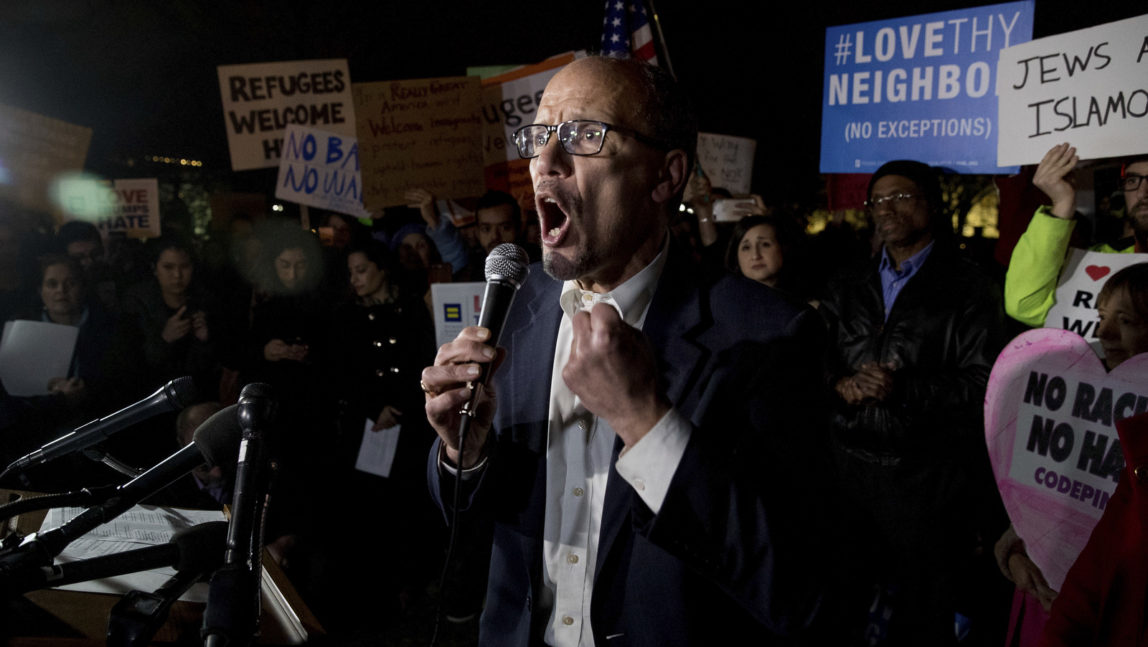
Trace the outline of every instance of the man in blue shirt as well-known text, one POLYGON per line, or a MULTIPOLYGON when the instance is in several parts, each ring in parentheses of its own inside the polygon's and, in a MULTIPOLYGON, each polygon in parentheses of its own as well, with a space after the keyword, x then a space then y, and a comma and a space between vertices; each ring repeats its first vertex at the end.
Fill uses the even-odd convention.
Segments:
MULTIPOLYGON (((885 163, 871 178, 867 207, 883 245, 879 258, 832 281, 819 309, 829 327, 829 383, 836 395, 832 441, 846 510, 854 514, 848 523, 858 530, 850 546, 858 552, 849 562, 857 567, 849 579, 855 594, 855 632, 887 645, 955 645, 954 621, 958 615, 985 624, 956 597, 965 577, 981 566, 977 551, 1007 525, 990 473, 983 438, 982 405, 989 371, 1006 338, 999 288, 972 263, 955 255, 949 215, 944 213, 938 179, 931 167, 911 160, 885 163)), ((981 591, 987 594, 995 583, 990 580, 981 591)))

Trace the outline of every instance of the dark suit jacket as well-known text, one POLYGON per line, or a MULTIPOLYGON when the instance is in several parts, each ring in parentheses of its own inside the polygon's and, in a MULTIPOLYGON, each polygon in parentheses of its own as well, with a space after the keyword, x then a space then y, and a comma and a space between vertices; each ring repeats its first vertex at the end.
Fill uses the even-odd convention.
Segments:
MULTIPOLYGON (((821 522, 828 501, 818 494, 826 479, 810 465, 825 457, 818 382, 824 331, 811 309, 745 278, 728 276, 711 286, 700 285, 696 270, 679 254, 671 254, 643 325, 657 355, 661 386, 677 410, 693 423, 692 435, 659 514, 655 515, 613 468, 608 477, 591 612, 596 645, 658 645, 780 644, 779 636, 799 632, 811 621, 823 587, 817 543, 828 536, 821 522)), ((555 339, 562 314, 558 302, 561 286, 535 266, 513 305, 502 339, 509 357, 494 380, 497 406, 489 464, 479 478, 464 481, 460 513, 467 522, 493 521, 494 534, 487 599, 481 623, 480 643, 499 646, 540 644, 548 613, 536 604, 541 586, 548 407, 555 339)), ((451 501, 455 481, 436 470, 436 445, 429 472, 432 493, 440 503, 451 501)))

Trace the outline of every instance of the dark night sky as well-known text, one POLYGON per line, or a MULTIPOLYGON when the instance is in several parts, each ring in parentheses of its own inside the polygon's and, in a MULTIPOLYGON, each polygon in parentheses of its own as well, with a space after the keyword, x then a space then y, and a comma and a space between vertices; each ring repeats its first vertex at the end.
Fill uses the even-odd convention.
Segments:
MULTIPOLYGON (((219 64, 319 58, 347 58, 354 82, 459 75, 470 65, 531 63, 564 51, 597 47, 603 13, 600 0, 541 2, 461 2, 417 1, 361 3, 303 0, 277 2, 202 0, 8 0, 0 1, 0 102, 95 129, 88 157, 88 168, 111 173, 117 159, 151 153, 202 159, 208 168, 230 168, 216 73, 219 64)), ((698 100, 702 130, 757 138, 755 189, 767 195, 805 199, 817 192, 824 27, 992 3, 943 0, 891 0, 879 3, 801 1, 790 3, 711 0, 696 2, 656 1, 675 73, 698 100)), ((1145 10, 1141 2, 1036 2, 1035 38, 1138 15, 1145 10)))

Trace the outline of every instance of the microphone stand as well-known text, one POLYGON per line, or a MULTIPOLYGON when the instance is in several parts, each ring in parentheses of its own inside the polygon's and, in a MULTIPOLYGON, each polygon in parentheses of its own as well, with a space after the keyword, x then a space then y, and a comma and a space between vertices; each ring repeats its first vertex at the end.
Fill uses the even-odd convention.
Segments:
POLYGON ((258 634, 261 597, 263 534, 268 498, 269 468, 265 451, 264 432, 277 410, 268 384, 253 383, 243 387, 238 404, 238 414, 242 435, 224 563, 214 574, 211 579, 202 632, 205 647, 228 647, 252 644, 258 634))

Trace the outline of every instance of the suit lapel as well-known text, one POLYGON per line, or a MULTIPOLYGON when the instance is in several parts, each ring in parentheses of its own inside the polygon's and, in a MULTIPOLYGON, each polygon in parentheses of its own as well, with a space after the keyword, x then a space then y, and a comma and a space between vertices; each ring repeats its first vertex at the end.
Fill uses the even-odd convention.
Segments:
MULTIPOLYGON (((692 340, 710 323, 708 313, 704 311, 704 300, 695 275, 697 270, 671 246, 670 254, 642 328, 653 346, 658 365, 660 378, 669 399, 682 415, 692 419, 694 403, 685 401, 684 396, 696 381, 709 355, 709 350, 692 340)), ((598 550, 595 578, 596 583, 622 527, 631 523, 627 515, 637 496, 613 466, 623 446, 621 440, 616 438, 613 457, 608 478, 598 550)))

